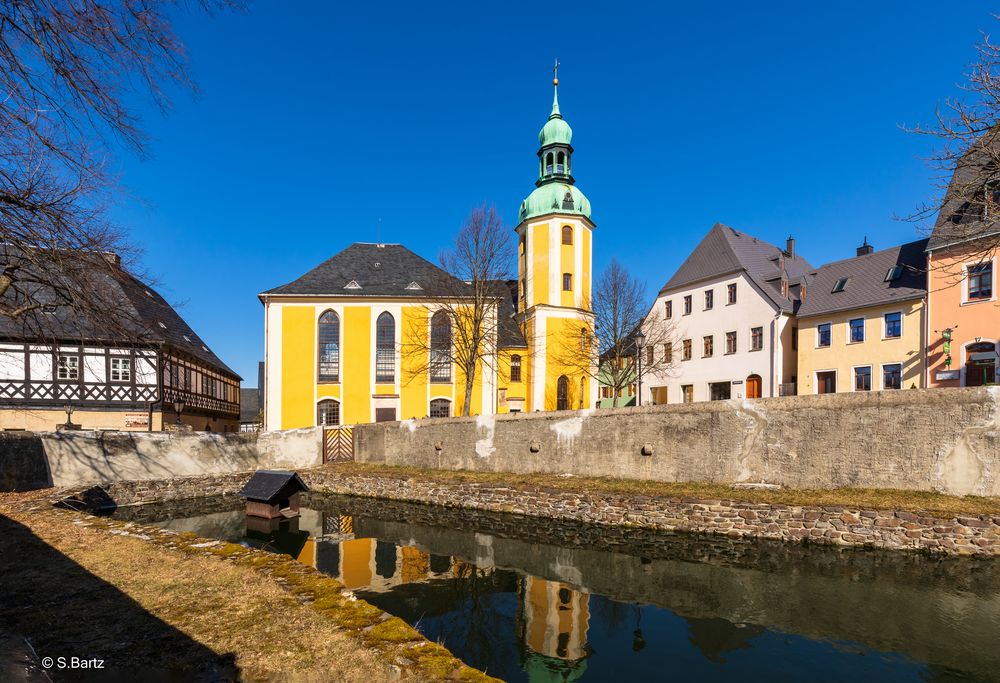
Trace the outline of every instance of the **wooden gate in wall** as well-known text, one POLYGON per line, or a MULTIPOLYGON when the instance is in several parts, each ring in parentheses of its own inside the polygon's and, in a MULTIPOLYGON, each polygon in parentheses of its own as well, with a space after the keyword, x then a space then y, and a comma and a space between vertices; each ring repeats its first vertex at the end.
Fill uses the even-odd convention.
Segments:
POLYGON ((325 427, 323 433, 323 462, 345 462, 354 460, 353 428, 349 426, 342 426, 338 427, 325 427))

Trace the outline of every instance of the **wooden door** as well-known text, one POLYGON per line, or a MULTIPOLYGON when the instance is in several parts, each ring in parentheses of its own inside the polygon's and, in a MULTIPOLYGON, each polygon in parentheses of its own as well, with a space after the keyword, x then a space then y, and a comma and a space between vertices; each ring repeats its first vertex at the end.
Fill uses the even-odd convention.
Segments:
POLYGON ((760 398, 761 394, 762 380, 760 376, 756 375, 752 375, 746 378, 746 389, 745 394, 746 398, 753 399, 760 398))

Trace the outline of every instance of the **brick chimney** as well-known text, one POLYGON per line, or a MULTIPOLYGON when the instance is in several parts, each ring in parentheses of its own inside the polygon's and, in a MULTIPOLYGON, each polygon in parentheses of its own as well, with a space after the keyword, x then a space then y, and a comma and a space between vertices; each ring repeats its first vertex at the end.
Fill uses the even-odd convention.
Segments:
POLYGON ((857 248, 856 256, 860 256, 870 254, 874 252, 874 247, 867 242, 867 237, 865 237, 862 245, 857 248))
POLYGON ((786 241, 786 247, 785 252, 788 257, 794 258, 795 254, 795 241, 792 235, 789 235, 786 241))

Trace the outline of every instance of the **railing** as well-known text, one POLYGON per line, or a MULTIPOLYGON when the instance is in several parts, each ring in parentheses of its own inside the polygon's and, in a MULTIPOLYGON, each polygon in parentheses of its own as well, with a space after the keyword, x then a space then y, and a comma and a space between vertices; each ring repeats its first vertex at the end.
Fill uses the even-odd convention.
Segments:
POLYGON ((779 384, 779 396, 796 396, 796 382, 790 382, 786 383, 779 384))

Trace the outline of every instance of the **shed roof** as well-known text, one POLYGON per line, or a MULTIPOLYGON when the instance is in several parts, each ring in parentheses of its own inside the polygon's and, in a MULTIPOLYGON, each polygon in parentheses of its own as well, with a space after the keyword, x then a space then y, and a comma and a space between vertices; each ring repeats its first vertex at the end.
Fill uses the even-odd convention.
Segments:
POLYGON ((308 491, 309 487, 302 480, 297 473, 291 471, 273 470, 257 470, 238 495, 248 499, 270 503, 279 500, 299 491, 308 491))
POLYGON ((798 312, 799 316, 809 316, 920 298, 927 294, 925 252, 928 240, 924 239, 823 265, 806 279, 806 298, 798 312), (902 267, 898 279, 886 281, 889 271, 897 265, 902 267), (834 292, 834 285, 841 279, 847 279, 841 291, 834 292))

